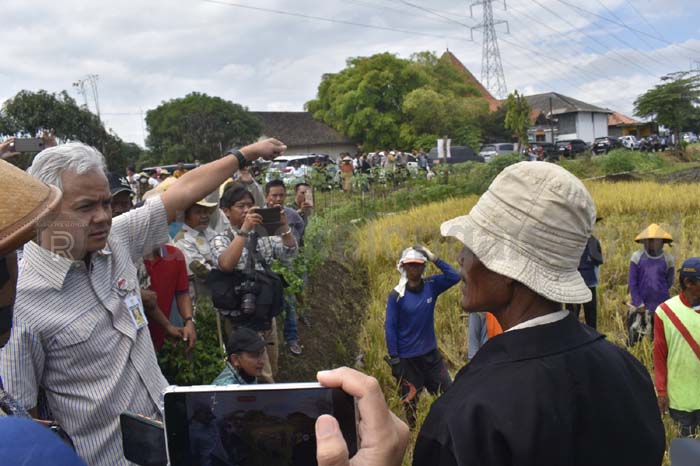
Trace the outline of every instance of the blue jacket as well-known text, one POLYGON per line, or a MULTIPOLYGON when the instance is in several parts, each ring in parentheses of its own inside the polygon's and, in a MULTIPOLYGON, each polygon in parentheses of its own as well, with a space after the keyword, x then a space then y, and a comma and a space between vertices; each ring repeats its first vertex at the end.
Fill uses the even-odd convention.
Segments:
POLYGON ((459 273, 447 263, 441 260, 437 260, 435 265, 444 273, 423 278, 423 287, 417 292, 412 292, 407 288, 403 297, 399 297, 398 293, 392 290, 387 301, 385 327, 385 334, 388 352, 391 357, 409 358, 425 354, 437 348, 437 343, 434 328, 434 310, 437 297, 442 293, 460 281, 459 273))
POLYGON ((223 385, 238 384, 242 385, 251 384, 257 384, 257 378, 252 382, 246 381, 230 363, 231 362, 226 362, 226 366, 224 369, 216 378, 212 383, 212 385, 223 385))

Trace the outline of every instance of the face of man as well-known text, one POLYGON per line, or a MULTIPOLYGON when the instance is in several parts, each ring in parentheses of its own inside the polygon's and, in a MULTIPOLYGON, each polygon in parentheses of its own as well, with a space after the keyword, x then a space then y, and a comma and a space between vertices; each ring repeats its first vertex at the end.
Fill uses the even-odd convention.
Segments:
POLYGON ((510 301, 512 292, 510 287, 513 281, 486 268, 466 245, 459 256, 460 274, 463 284, 461 288, 462 296, 461 308, 468 312, 497 311, 505 307, 510 301))
POLYGON ((284 187, 280 186, 272 186, 266 196, 266 202, 269 208, 276 205, 283 205, 286 197, 286 191, 284 187))
POLYGON ((199 231, 205 231, 209 224, 209 218, 213 208, 206 207, 199 205, 195 205, 188 209, 185 218, 185 223, 190 227, 199 231))
POLYGON ((112 222, 111 203, 111 196, 106 176, 100 170, 94 169, 81 174, 66 170, 62 175, 63 197, 56 216, 41 233, 41 246, 73 260, 82 260, 86 254, 103 249, 106 245, 112 222))
POLYGON ((259 352, 242 352, 237 354, 235 353, 230 356, 232 365, 237 369, 243 371, 250 376, 260 377, 262 374, 266 352, 266 348, 262 348, 259 352))
POLYGON ((700 304, 700 279, 696 278, 695 279, 689 278, 683 278, 685 287, 683 294, 691 301, 691 305, 696 306, 700 304))
POLYGON ((302 185, 297 188, 295 195, 295 202, 298 207, 302 207, 306 200, 306 193, 311 189, 307 186, 302 185))
POLYGON ((0 349, 4 346, 9 338, 12 322, 12 311, 15 299, 17 278, 17 260, 15 251, 5 256, 0 256, 0 349))
POLYGON ((643 240, 644 247, 648 254, 655 256, 661 254, 663 247, 663 240, 656 238, 654 239, 649 239, 643 240))
POLYGON ((114 218, 118 216, 131 210, 132 205, 131 198, 131 193, 127 191, 121 191, 113 196, 111 201, 112 217, 114 218))
POLYGON ((229 207, 226 207, 222 209, 230 224, 236 228, 241 228, 248 212, 254 205, 252 198, 248 196, 243 196, 242 198, 229 207))
POLYGON ((404 263, 403 267, 406 273, 406 276, 409 281, 416 282, 420 281, 423 273, 425 269, 425 263, 404 263))

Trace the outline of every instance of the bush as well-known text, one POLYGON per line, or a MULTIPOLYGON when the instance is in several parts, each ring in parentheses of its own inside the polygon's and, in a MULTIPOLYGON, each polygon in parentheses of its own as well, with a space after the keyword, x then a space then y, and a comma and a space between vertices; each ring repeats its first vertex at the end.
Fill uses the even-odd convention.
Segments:
POLYGON ((610 175, 625 172, 634 171, 636 167, 632 158, 633 152, 625 150, 614 150, 601 158, 601 167, 605 175, 610 175))

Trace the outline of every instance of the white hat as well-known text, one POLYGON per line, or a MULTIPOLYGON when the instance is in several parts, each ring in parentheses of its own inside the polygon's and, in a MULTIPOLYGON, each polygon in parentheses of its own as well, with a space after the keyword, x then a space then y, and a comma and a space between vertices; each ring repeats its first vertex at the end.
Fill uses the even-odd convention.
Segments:
POLYGON ((419 263, 424 264, 427 260, 424 254, 418 251, 412 247, 409 247, 404 250, 399 261, 399 265, 407 263, 419 263))
POLYGON ((582 303, 591 301, 592 295, 577 269, 581 255, 591 234, 596 215, 594 203, 588 191, 580 180, 560 166, 545 162, 522 162, 508 167, 498 175, 467 216, 458 217, 442 224, 441 229, 442 236, 453 236, 465 244, 488 269, 522 283, 540 295, 553 301, 564 303, 582 303))

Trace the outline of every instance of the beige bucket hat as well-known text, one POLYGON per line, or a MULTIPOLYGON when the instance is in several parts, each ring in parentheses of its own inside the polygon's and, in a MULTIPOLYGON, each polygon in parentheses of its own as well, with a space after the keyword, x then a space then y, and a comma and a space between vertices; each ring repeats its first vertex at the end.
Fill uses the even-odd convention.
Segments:
POLYGON ((0 197, 0 255, 5 255, 18 248, 23 244, 34 238, 37 225, 51 213, 57 209, 62 196, 61 190, 54 186, 49 186, 34 178, 30 175, 7 162, 0 160, 0 197))
POLYGON ((542 296, 559 303, 583 303, 591 300, 591 293, 577 269, 581 255, 591 234, 596 215, 594 203, 589 193, 581 181, 560 166, 545 162, 522 162, 508 167, 498 175, 468 215, 455 218, 442 224, 441 233, 458 239, 468 247, 488 269, 518 281, 542 296))

